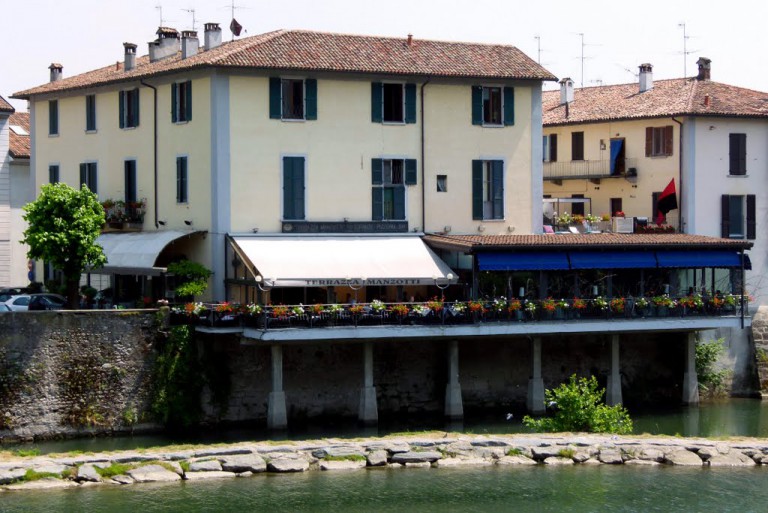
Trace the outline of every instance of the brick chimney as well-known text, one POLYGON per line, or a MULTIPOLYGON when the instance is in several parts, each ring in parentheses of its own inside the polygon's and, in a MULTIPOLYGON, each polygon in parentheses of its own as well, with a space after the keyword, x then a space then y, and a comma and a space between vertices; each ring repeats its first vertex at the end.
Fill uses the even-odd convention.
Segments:
POLYGON ((58 63, 51 63, 49 67, 50 73, 50 82, 54 82, 63 79, 63 66, 58 63))
POLYGON ((559 81, 560 85, 560 103, 561 105, 573 102, 574 100, 574 83, 569 77, 565 77, 559 81))
POLYGON ((222 32, 220 27, 218 23, 204 23, 204 37, 205 51, 210 50, 216 48, 222 44, 222 32))
POLYGON ((653 66, 649 63, 644 63, 639 66, 639 89, 640 93, 642 93, 652 89, 653 87, 652 68, 653 66))
POLYGON ((160 27, 156 33, 158 37, 155 41, 149 43, 149 54, 150 62, 155 62, 175 55, 179 50, 179 34, 177 30, 167 27, 160 27))
POLYGON ((124 69, 126 72, 131 70, 135 68, 136 64, 136 53, 137 45, 129 42, 123 42, 124 50, 124 69))
POLYGON ((700 57, 697 62, 698 68, 698 73, 697 80, 703 81, 711 79, 710 72, 711 74, 711 60, 704 57, 700 57))
POLYGON ((195 55, 198 53, 199 45, 199 41, 196 31, 182 31, 181 44, 182 60, 195 55))

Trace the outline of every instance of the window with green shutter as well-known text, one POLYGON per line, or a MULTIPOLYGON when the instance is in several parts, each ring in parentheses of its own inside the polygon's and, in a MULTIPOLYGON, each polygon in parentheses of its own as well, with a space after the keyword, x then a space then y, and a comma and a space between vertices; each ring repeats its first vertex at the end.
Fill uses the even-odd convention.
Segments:
POLYGON ((744 133, 731 133, 729 136, 729 175, 745 175, 747 171, 746 168, 746 143, 747 135, 744 133))
POLYGON ((192 120, 192 81, 185 81, 171 84, 171 88, 172 122, 177 123, 183 123, 192 120))
POLYGON ((270 97, 269 102, 271 119, 294 120, 317 120, 317 81, 313 79, 283 79, 276 77, 270 77, 270 97))
POLYGON ((137 185, 136 164, 136 160, 124 160, 124 200, 126 204, 126 208, 131 208, 130 204, 137 201, 137 185))
POLYGON ((89 190, 95 194, 98 194, 97 171, 97 163, 93 162, 80 163, 80 186, 85 185, 89 190))
POLYGON ((60 179, 60 176, 59 165, 57 164, 53 165, 49 165, 49 183, 53 184, 55 183, 59 183, 60 179))
POLYGON ((305 157, 283 157, 283 220, 305 220, 305 157))
POLYGON ((502 160, 472 160, 472 219, 477 220, 491 220, 504 218, 504 166, 502 160))
POLYGON ((127 128, 134 128, 139 126, 139 88, 129 90, 119 91, 119 127, 124 129, 127 128))
POLYGON ((482 86, 478 85, 471 88, 472 98, 471 97, 472 109, 472 124, 480 126, 507 126, 514 125, 514 87, 488 86, 482 86))
POLYGON ((58 101, 56 100, 51 100, 48 102, 49 110, 49 135, 59 135, 59 124, 58 101))
POLYGON ((176 158, 176 199, 177 203, 188 203, 188 158, 185 156, 181 156, 176 158))
POLYGON ((372 217, 373 221, 388 220, 405 220, 406 185, 415 184, 417 164, 415 159, 372 159, 372 217))
POLYGON ((86 132, 92 132, 96 131, 96 95, 85 95, 86 119, 86 132))
POLYGON ((417 98, 416 84, 390 83, 372 82, 372 122, 379 123, 399 123, 412 124, 416 123, 417 113, 416 102, 417 98))

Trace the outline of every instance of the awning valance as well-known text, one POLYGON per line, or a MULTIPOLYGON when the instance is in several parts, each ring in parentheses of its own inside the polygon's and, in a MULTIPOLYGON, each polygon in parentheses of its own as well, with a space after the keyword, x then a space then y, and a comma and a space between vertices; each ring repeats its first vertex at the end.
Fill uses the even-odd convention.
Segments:
POLYGON ((628 251, 624 252, 618 251, 594 252, 575 252, 569 252, 570 261, 572 269, 628 269, 657 268, 657 262, 654 252, 650 251, 628 251))
POLYGON ((518 253, 498 252, 482 252, 476 254, 478 261, 478 267, 481 271, 544 270, 567 270, 570 268, 566 252, 522 252, 518 253))
POLYGON ((254 274, 260 275, 267 286, 296 287, 359 286, 364 284, 369 286, 424 285, 434 285, 436 277, 443 284, 449 282, 456 283, 456 274, 417 236, 305 236, 231 236, 233 249, 254 274))
POLYGON ((101 268, 91 270, 90 272, 104 274, 159 275, 167 270, 162 267, 156 267, 156 261, 161 252, 171 243, 178 239, 192 235, 199 232, 193 231, 184 231, 169 230, 165 231, 130 232, 126 233, 104 233, 97 238, 96 243, 102 246, 108 262, 101 268))
POLYGON ((734 268, 741 267, 741 260, 740 253, 732 251, 656 251, 659 267, 668 268, 734 268))

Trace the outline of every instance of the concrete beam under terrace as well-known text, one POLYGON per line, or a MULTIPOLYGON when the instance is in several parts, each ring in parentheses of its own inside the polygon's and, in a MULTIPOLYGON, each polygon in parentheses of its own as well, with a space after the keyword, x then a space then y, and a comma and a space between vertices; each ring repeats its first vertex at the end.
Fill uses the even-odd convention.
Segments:
MULTIPOLYGON (((304 328, 264 330, 242 328, 243 343, 272 342, 296 342, 392 339, 446 338, 457 339, 465 337, 520 336, 538 336, 572 334, 601 334, 652 332, 685 332, 723 328, 741 328, 741 318, 735 317, 694 317, 688 318, 672 317, 668 318, 565 321, 553 322, 540 321, 534 322, 487 323, 470 325, 418 326, 380 326, 304 328)), ((219 333, 219 329, 197 327, 198 332, 219 333)), ((745 328, 751 325, 751 318, 745 318, 745 328)))

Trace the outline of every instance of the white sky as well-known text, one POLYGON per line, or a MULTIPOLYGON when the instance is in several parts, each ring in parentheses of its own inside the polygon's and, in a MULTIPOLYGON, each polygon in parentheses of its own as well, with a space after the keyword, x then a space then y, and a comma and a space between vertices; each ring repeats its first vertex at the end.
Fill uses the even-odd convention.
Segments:
MULTIPOLYGON (((712 80, 768 92, 768 0, 731 0, 727 2, 675 0, 612 1, 600 0, 389 0, 382 2, 355 0, 235 0, 235 16, 247 32, 242 37, 282 28, 405 37, 410 32, 415 38, 512 44, 537 61, 539 36, 542 65, 558 77, 570 76, 578 86, 635 82, 638 64, 651 62, 655 79, 683 77, 685 61, 688 76, 695 75, 698 56, 712 59, 712 80), (683 60, 683 22, 686 26, 688 56, 683 60), (583 79, 582 74, 582 37, 583 33, 583 79)), ((195 9, 196 27, 202 42, 203 22, 220 22, 226 40, 231 13, 227 0, 0 0, 0 94, 7 99, 12 93, 48 82, 50 62, 63 63, 65 78, 123 60, 123 41, 139 44, 138 54, 143 55, 160 22, 160 4, 165 25, 182 30, 192 28, 192 15, 184 9, 195 9)), ((26 109, 25 101, 10 100, 18 110, 26 109)))

